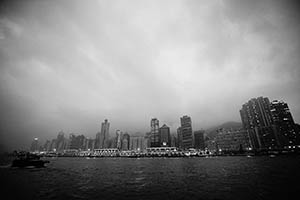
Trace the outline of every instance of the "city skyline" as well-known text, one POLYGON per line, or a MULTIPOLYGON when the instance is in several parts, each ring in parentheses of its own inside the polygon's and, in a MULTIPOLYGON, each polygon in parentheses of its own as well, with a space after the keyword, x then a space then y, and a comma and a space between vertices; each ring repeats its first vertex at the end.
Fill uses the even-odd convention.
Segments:
POLYGON ((265 96, 273 100, 282 100, 287 103, 296 123, 300 122, 300 66, 299 19, 298 5, 282 0, 249 2, 239 1, 153 1, 149 2, 131 1, 91 1, 87 3, 80 1, 12 1, 0 2, 0 107, 1 111, 0 134, 0 149, 9 148, 27 147, 35 137, 44 140, 55 137, 60 130, 69 133, 77 133, 92 137, 101 129, 101 121, 108 118, 111 122, 110 135, 116 131, 149 133, 149 120, 156 117, 161 125, 166 124, 174 135, 180 123, 179 117, 187 115, 192 118, 193 130, 205 129, 230 121, 240 122, 239 110, 243 104, 253 97, 265 96))
MULTIPOLYGON (((211 151, 218 151, 219 148, 227 151, 238 150, 240 151, 244 150, 289 149, 299 147, 300 141, 300 125, 295 123, 287 103, 281 100, 274 100, 270 101, 268 97, 258 97, 252 98, 247 102, 243 104, 240 113, 242 124, 240 127, 220 127, 215 129, 216 135, 207 135, 204 129, 193 131, 191 117, 186 115, 180 117, 180 125, 177 129, 177 136, 170 133, 170 128, 165 124, 159 127, 159 120, 155 118, 150 119, 150 131, 145 133, 132 134, 124 133, 128 135, 123 143, 123 133, 121 130, 116 130, 116 137, 109 136, 109 129, 110 123, 107 118, 102 122, 101 127, 102 141, 98 131, 94 140, 81 135, 76 137, 72 132, 69 138, 63 142, 69 144, 59 151, 68 149, 87 150, 115 148, 119 150, 135 150, 142 151, 150 147, 175 147, 181 149, 185 149, 193 148, 202 150, 207 149, 211 151), (129 138, 137 138, 136 143, 129 138), (132 142, 137 145, 130 145, 130 149, 128 147, 132 142), (72 143, 78 146, 72 148, 72 143), (92 148, 88 143, 93 142, 92 148)), ((30 150, 34 146, 36 150, 47 151, 55 151, 59 148, 55 139, 50 143, 48 139, 45 144, 38 147, 37 143, 38 139, 34 138, 30 150)), ((60 137, 62 132, 58 132, 57 141, 60 137)))

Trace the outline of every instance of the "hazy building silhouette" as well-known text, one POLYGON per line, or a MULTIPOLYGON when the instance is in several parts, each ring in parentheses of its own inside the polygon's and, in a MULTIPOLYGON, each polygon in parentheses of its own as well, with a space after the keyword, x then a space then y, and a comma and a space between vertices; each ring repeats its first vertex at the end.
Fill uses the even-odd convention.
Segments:
POLYGON ((194 147, 197 149, 203 150, 205 149, 204 134, 204 130, 197 130, 199 131, 195 131, 194 134, 194 147))
POLYGON ((86 138, 85 143, 85 150, 92 150, 90 151, 94 150, 95 146, 95 140, 91 138, 86 138))
POLYGON ((60 131, 57 136, 56 143, 56 150, 57 152, 61 152, 67 148, 67 144, 66 140, 64 136, 64 132, 62 131, 60 131))
POLYGON ((159 120, 155 118, 151 119, 151 147, 158 147, 160 146, 159 125, 159 120))
POLYGON ((146 148, 152 147, 151 146, 151 132, 147 132, 145 135, 144 139, 145 141, 146 148))
POLYGON ((84 147, 85 141, 85 137, 84 135, 80 135, 76 136, 75 134, 71 133, 69 137, 69 142, 68 149, 71 150, 83 150, 86 148, 84 147))
POLYGON ((184 149, 193 148, 193 136, 192 125, 191 118, 188 116, 184 116, 180 118, 181 125, 182 143, 182 148, 184 149))
POLYGON ((116 148, 120 150, 121 150, 122 144, 122 135, 123 135, 121 131, 119 130, 117 130, 116 133, 116 148))
POLYGON ((39 145, 38 138, 34 138, 34 139, 31 144, 30 150, 31 152, 35 152, 39 151, 39 145))
POLYGON ((143 136, 139 133, 135 134, 137 135, 131 135, 130 138, 130 150, 137 151, 142 151, 146 148, 145 139, 144 141, 144 136, 143 136))
POLYGON ((126 150, 129 150, 130 146, 130 135, 128 133, 124 133, 126 134, 123 134, 122 141, 122 148, 121 146, 122 150, 128 151, 126 150))
POLYGON ((110 143, 109 138, 109 128, 110 124, 106 118, 104 122, 102 122, 101 127, 101 132, 98 132, 96 135, 96 148, 103 149, 103 148, 107 148, 111 145, 108 144, 110 143))
POLYGON ((175 146, 181 149, 183 148, 182 139, 182 134, 181 127, 178 127, 177 130, 177 146, 175 146))
MULTIPOLYGON (((57 139, 52 139, 50 145, 50 151, 56 151, 57 143, 57 139)), ((69 145, 69 141, 67 141, 67 147, 69 145)))
POLYGON ((163 147, 170 147, 171 145, 170 129, 165 123, 160 129, 159 127, 160 142, 160 146, 163 147))
POLYGON ((51 144, 50 140, 46 140, 46 141, 43 147, 43 151, 47 151, 47 152, 51 150, 51 144))
POLYGON ((292 146, 296 146, 299 142, 299 136, 297 132, 295 124, 291 113, 289 109, 288 104, 282 101, 275 100, 273 101, 272 101, 270 106, 271 108, 271 113, 273 122, 277 129, 279 133, 279 141, 282 147, 288 148, 292 146))
POLYGON ((178 142, 176 136, 173 134, 171 134, 171 142, 170 146, 173 147, 177 147, 178 146, 178 142))

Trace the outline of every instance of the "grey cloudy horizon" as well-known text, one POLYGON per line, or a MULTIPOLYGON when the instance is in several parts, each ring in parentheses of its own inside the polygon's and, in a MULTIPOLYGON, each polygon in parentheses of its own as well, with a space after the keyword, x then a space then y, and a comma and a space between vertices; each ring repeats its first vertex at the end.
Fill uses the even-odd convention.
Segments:
POLYGON ((131 133, 139 132, 144 133, 150 131, 150 119, 156 116, 160 121, 160 125, 167 124, 173 134, 179 125, 181 116, 188 115, 192 117, 193 129, 207 128, 229 121, 240 121, 239 110, 243 104, 252 98, 263 96, 287 102, 293 115, 295 122, 300 123, 300 76, 299 7, 296 1, 272 0, 252 1, 233 0, 199 1, 194 0, 144 1, 135 0, 111 1, 100 0, 82 1, 42 1, 8 1, 0 3, 0 94, 1 120, 0 129, 1 145, 10 148, 26 148, 35 136, 43 141, 54 138, 61 129, 67 134, 72 133, 83 134, 89 137, 94 137, 101 127, 101 123, 105 118, 111 122, 110 135, 114 135, 117 129, 131 133))

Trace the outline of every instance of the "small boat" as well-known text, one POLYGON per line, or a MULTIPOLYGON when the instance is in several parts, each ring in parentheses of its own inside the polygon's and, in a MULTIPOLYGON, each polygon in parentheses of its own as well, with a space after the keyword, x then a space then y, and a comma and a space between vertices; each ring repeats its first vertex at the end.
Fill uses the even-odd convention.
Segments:
POLYGON ((45 160, 41 160, 39 156, 35 154, 30 154, 29 152, 25 153, 24 152, 16 155, 17 156, 15 160, 13 160, 11 167, 27 167, 31 166, 40 168, 41 167, 45 167, 45 163, 49 163, 49 161, 45 160))

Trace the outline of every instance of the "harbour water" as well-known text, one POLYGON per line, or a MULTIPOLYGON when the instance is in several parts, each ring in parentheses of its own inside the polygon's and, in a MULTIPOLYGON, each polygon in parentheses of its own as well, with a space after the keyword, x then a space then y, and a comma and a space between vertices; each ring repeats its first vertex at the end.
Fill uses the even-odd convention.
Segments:
POLYGON ((300 156, 278 156, 274 157, 266 156, 248 157, 244 156, 180 158, 94 158, 49 158, 50 162, 45 168, 29 168, 21 169, 4 166, 0 167, 0 175, 2 195, 7 195, 7 199, 229 199, 290 199, 299 193, 300 185, 300 156))

